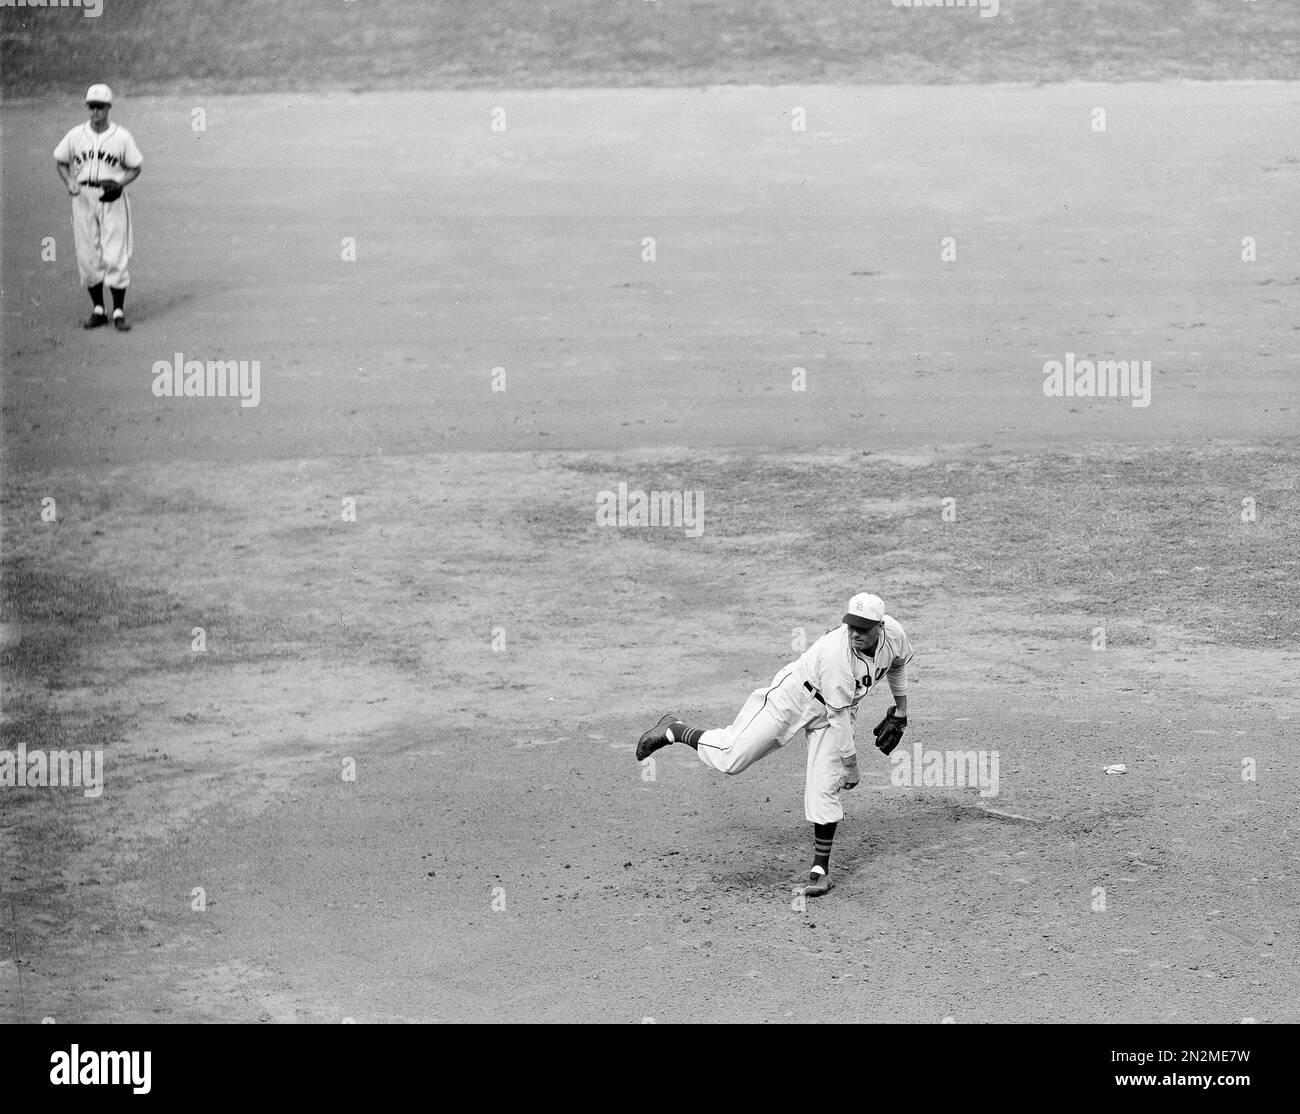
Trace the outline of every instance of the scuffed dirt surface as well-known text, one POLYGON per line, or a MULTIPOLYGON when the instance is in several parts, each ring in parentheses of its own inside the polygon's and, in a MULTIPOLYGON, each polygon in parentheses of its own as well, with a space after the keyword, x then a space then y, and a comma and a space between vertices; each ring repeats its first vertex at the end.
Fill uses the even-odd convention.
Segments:
POLYGON ((1296 634, 1285 581, 1247 570, 1295 568, 1295 457, 1279 450, 1213 446, 1199 452, 1067 453, 1032 459, 955 450, 880 460, 864 454, 471 454, 233 467, 215 490, 192 464, 123 469, 98 477, 50 475, 69 509, 54 529, 15 516, 34 491, 17 484, 6 509, 14 567, 65 580, 68 598, 111 583, 118 624, 70 619, 64 679, 45 699, 21 681, 31 602, 7 598, 5 663, 29 703, 6 701, 5 739, 41 737, 49 723, 107 743, 108 787, 100 800, 36 790, 6 791, 3 876, 23 980, 10 962, 0 987, 12 1016, 92 1020, 489 1020, 828 1021, 1297 1020, 1295 813, 1296 634), (835 846, 837 890, 797 911, 790 891, 809 863, 801 740, 732 780, 711 773, 680 747, 659 753, 651 775, 632 759, 634 737, 664 709, 716 724, 788 658, 799 627, 814 638, 862 583, 879 589, 918 645, 908 746, 1000 752, 1000 792, 894 787, 887 762, 861 741, 865 772, 835 846), (706 531, 597 527, 596 493, 617 485, 704 490, 706 531), (899 502, 856 516, 858 492, 868 487, 899 502), (1179 512, 1176 492, 1193 483, 1204 493, 1198 514, 1179 512), (1240 522, 1240 490, 1258 492, 1259 520, 1240 522), (358 497, 359 521, 343 523, 336 508, 344 490, 358 497), (192 626, 207 628, 208 653, 190 652, 192 626), (941 520, 942 492, 956 498, 957 521, 941 520))

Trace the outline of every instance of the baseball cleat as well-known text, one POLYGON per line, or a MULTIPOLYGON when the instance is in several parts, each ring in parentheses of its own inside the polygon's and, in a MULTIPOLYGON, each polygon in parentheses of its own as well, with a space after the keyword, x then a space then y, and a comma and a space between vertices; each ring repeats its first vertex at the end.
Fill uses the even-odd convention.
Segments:
POLYGON ((636 748, 636 760, 642 761, 649 757, 652 753, 673 742, 667 736, 667 729, 677 718, 675 714, 670 713, 663 716, 655 726, 641 735, 636 748))
POLYGON ((94 313, 82 323, 85 329, 91 329, 106 325, 108 320, 106 314, 101 313, 94 313))
POLYGON ((829 874, 810 873, 809 882, 797 890, 805 896, 823 896, 835 885, 829 874))
POLYGON ((117 331, 122 332, 130 331, 131 327, 126 320, 124 315, 115 315, 113 319, 114 326, 117 331))

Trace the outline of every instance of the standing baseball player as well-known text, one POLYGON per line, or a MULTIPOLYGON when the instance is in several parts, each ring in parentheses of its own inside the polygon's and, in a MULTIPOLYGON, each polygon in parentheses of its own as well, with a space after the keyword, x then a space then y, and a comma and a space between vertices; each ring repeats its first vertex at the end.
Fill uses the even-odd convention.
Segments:
POLYGON ((884 676, 895 702, 874 730, 876 745, 886 756, 897 746, 907 722, 907 664, 915 653, 901 625, 886 613, 879 597, 865 592, 852 597, 842 623, 819 638, 802 656, 778 672, 769 686, 754 690, 730 726, 716 729, 689 727, 673 714, 664 715, 656 725, 640 737, 635 753, 640 762, 662 747, 677 742, 692 747, 707 766, 728 774, 737 774, 790 741, 801 729, 807 733, 808 749, 804 802, 806 819, 814 825, 815 856, 807 884, 799 890, 806 896, 824 895, 832 886, 828 863, 836 827, 844 815, 839 791, 855 787, 860 780, 854 737, 857 705, 884 676))
POLYGON ((95 83, 86 93, 89 122, 69 131, 53 151, 57 172, 72 198, 74 239, 81 281, 87 286, 93 303, 92 315, 83 323, 87 329, 105 325, 104 283, 109 285, 113 303, 113 324, 119 331, 129 331, 124 310, 126 290, 129 285, 128 261, 133 247, 130 206, 123 189, 141 174, 143 158, 130 132, 108 120, 113 98, 109 86, 95 83))

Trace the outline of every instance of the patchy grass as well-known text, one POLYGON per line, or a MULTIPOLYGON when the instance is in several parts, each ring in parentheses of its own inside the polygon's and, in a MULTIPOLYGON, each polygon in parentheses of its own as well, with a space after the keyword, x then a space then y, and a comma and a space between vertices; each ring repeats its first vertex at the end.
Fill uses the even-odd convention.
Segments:
POLYGON ((30 560, 7 559, 0 577, 0 617, 16 633, 0 653, 0 671, 4 676, 51 688, 60 687, 76 672, 90 650, 125 632, 160 627, 175 617, 179 604, 162 593, 128 588, 109 576, 34 566, 30 560))
MULTIPOLYGON (((866 566, 883 581, 921 577, 947 594, 971 597, 1020 594, 1026 610, 1073 611, 1174 624, 1232 645, 1278 648, 1300 644, 1300 619, 1290 601, 1300 559, 1300 538, 1290 526, 1300 514, 1296 455, 1278 450, 1245 451, 1223 447, 1025 457, 984 455, 908 467, 869 456, 797 461, 776 457, 665 460, 652 467, 647 461, 587 457, 572 466, 593 478, 590 534, 596 535, 594 491, 622 480, 634 488, 702 487, 705 491, 706 545, 823 575, 866 566), (1256 521, 1242 523, 1242 499, 1255 499, 1256 521), (942 520, 943 500, 951 498, 954 520, 942 520)), ((676 547, 693 544, 680 530, 621 530, 623 537, 653 546, 676 547)), ((557 506, 551 515, 563 533, 566 518, 585 514, 557 506)))
POLYGON ((0 8, 0 67, 5 95, 79 94, 92 79, 109 81, 130 96, 146 92, 239 92, 322 89, 633 86, 747 84, 1122 81, 1170 79, 1292 79, 1300 69, 1300 6, 1203 0, 1005 0, 994 19, 968 9, 897 9, 887 0, 820 0, 814 5, 775 0, 490 0, 404 0, 323 4, 316 0, 105 0, 103 14, 94 20, 68 9, 0 8))

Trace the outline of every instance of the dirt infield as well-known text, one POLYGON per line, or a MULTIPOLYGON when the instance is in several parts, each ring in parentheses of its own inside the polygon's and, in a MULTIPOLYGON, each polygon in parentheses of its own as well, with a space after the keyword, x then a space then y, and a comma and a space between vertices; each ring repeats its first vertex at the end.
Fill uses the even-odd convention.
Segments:
POLYGON ((1295 86, 678 90, 224 98, 209 101, 201 134, 183 97, 120 106, 144 149, 130 335, 82 332, 65 206, 48 155, 76 107, 5 109, 3 747, 104 749, 104 792, 0 787, 0 1015, 61 1020, 1146 1021, 1297 1021, 1294 722, 1299 705, 1295 421, 1295 86), (630 744, 663 709, 717 724, 866 587, 879 591, 918 647, 908 746, 1000 754, 999 790, 899 786, 870 747, 834 851, 838 889, 795 909, 789 889, 807 867, 800 741, 733 780, 711 774, 679 747, 638 768, 630 744), (1043 363, 1067 356, 1151 360, 1151 402, 1044 396, 1043 363), (259 361, 260 399, 154 397, 155 362, 186 358, 259 361), (601 527, 598 502, 619 488, 700 493, 703 526, 601 527), (331 177, 332 131, 352 136, 347 174, 331 177), (428 149, 398 142, 415 122, 437 132, 428 149))
MULTIPOLYGON (((9 706, 6 737, 108 749, 104 797, 14 789, 19 853, 4 864, 20 928, 25 1013, 90 1019, 637 1020, 1295 1020, 1294 871, 1296 632, 1285 585, 1262 570, 1295 568, 1295 536, 1278 523, 1296 512, 1295 457, 1229 449, 1206 452, 977 460, 969 454, 899 463, 859 456, 463 454, 225 465, 216 491, 203 464, 137 466, 95 478, 51 473, 41 487, 69 493, 59 533, 16 524, 10 541, 21 569, 50 569, 52 597, 90 600, 104 583, 123 593, 96 620, 26 613, 20 632, 65 632, 66 673, 46 700, 9 706), (833 860, 841 885, 822 903, 794 910, 789 886, 806 866, 801 755, 779 754, 735 779, 720 778, 674 747, 646 774, 630 755, 635 734, 667 705, 705 723, 728 719, 737 701, 835 618, 826 608, 861 581, 886 589, 917 643, 912 738, 927 748, 999 752, 999 791, 894 787, 888 764, 870 749, 833 860), (619 482, 702 487, 706 531, 598 528, 596 496, 619 482), (855 515, 863 487, 896 493, 898 510, 855 515), (1236 492, 1257 489, 1267 522, 1236 521, 1236 492), (1182 494, 1190 478, 1204 494, 1203 515, 1185 519, 1182 494), (344 490, 358 497, 359 521, 345 525, 332 510, 344 490), (190 652, 193 625, 206 627, 207 653, 190 652), (956 499, 957 521, 941 522, 942 491, 956 499)), ((20 487, 7 518, 38 494, 20 487)))

